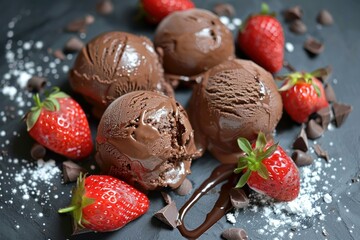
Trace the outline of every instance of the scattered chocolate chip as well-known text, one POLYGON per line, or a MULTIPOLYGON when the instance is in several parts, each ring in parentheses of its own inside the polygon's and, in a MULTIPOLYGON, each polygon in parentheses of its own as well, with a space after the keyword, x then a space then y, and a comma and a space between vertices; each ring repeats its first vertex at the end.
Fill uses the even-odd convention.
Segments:
POLYGON ((295 150, 292 155, 291 157, 294 161, 295 163, 298 167, 310 165, 313 163, 313 158, 308 154, 300 150, 295 150))
POLYGON ((47 81, 47 79, 43 77, 34 76, 30 78, 27 83, 27 87, 28 91, 33 92, 35 93, 40 92, 45 88, 47 81))
POLYGON ((318 157, 320 157, 326 160, 327 161, 329 160, 329 156, 327 151, 323 150, 319 144, 314 144, 314 150, 318 157))
POLYGON ((324 9, 322 10, 318 13, 317 18, 316 17, 317 22, 323 25, 332 25, 334 21, 332 16, 329 11, 328 11, 324 9))
POLYGON ((329 106, 323 108, 316 112, 318 116, 320 121, 319 122, 324 130, 326 130, 331 120, 331 107, 329 106))
POLYGON ((296 20, 295 20, 291 23, 289 27, 290 31, 294 32, 292 33, 300 34, 304 34, 307 30, 307 28, 304 22, 298 19, 296 20))
POLYGON ((244 229, 240 228, 229 228, 225 230, 224 230, 221 235, 224 239, 229 240, 248 240, 248 236, 246 231, 244 229))
POLYGON ((53 56, 61 60, 65 60, 66 57, 62 50, 58 49, 53 52, 53 56))
POLYGON ((79 19, 77 19, 69 23, 64 29, 65 31, 70 32, 86 32, 86 27, 94 22, 94 17, 91 15, 87 15, 83 18, 79 19))
POLYGON ((311 119, 307 124, 306 130, 307 136, 308 138, 312 139, 316 139, 322 136, 324 132, 324 129, 313 119, 311 119))
POLYGON ((76 37, 71 37, 66 43, 64 47, 64 51, 67 52, 77 52, 81 50, 84 46, 84 44, 80 39, 76 37))
POLYGON ((31 152, 30 153, 32 158, 35 160, 43 159, 46 154, 46 148, 42 145, 38 143, 34 143, 31 149, 31 152))
POLYGON ((177 227, 178 211, 176 204, 173 200, 171 203, 167 205, 163 208, 154 214, 154 218, 155 217, 166 224, 173 228, 175 228, 177 227))
POLYGON ((326 84, 324 89, 325 91, 326 98, 328 102, 336 102, 336 96, 333 88, 330 84, 326 84))
POLYGON ((320 54, 324 49, 324 45, 318 40, 312 37, 307 37, 309 38, 305 41, 304 46, 305 50, 306 50, 310 53, 316 55, 320 54))
POLYGON ((114 9, 114 8, 113 4, 111 0, 101 0, 97 3, 96 8, 96 10, 99 14, 103 15, 107 15, 112 13, 114 9))
POLYGON ((213 7, 213 11, 216 15, 221 16, 226 16, 231 17, 235 15, 235 9, 231 4, 225 3, 218 3, 213 7))
POLYGON ((186 195, 190 193, 193 187, 192 188, 192 184, 191 181, 187 178, 185 178, 181 185, 176 189, 175 190, 176 193, 182 196, 186 195))
POLYGON ((348 116, 351 112, 352 110, 352 106, 347 104, 337 103, 339 102, 334 102, 332 107, 333 107, 335 122, 337 127, 339 127, 344 123, 348 116))
POLYGON ((75 182, 81 173, 85 173, 87 172, 86 169, 83 168, 77 164, 69 160, 68 161, 64 161, 63 164, 62 171, 63 169, 63 177, 64 183, 75 182))
POLYGON ((296 6, 289 8, 283 11, 283 14, 285 21, 290 22, 301 19, 303 15, 303 12, 300 6, 296 6))
POLYGON ((303 150, 301 151, 307 152, 308 150, 308 140, 304 127, 302 127, 299 134, 298 135, 293 144, 293 148, 296 149, 303 150))
POLYGON ((233 207, 237 209, 246 208, 249 204, 249 199, 244 190, 239 188, 232 188, 229 193, 231 202, 233 207))
POLYGON ((172 200, 169 194, 165 192, 161 192, 161 194, 166 204, 170 204, 172 201, 172 200))

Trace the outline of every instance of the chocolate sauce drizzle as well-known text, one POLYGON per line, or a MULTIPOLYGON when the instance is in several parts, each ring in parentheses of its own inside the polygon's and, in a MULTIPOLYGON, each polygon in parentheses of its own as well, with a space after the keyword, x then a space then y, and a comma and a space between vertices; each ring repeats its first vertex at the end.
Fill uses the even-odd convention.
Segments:
POLYGON ((209 178, 205 180, 202 184, 194 193, 191 197, 179 211, 179 219, 181 224, 178 228, 181 234, 185 237, 189 239, 196 239, 199 237, 212 226, 228 211, 233 207, 230 201, 229 193, 230 189, 234 187, 239 175, 233 173, 235 166, 234 164, 223 164, 214 169, 212 173, 209 178), (210 190, 225 180, 229 180, 221 188, 219 196, 214 206, 211 211, 207 214, 204 222, 197 228, 192 230, 188 230, 185 226, 184 219, 188 211, 194 206, 196 202, 210 190))

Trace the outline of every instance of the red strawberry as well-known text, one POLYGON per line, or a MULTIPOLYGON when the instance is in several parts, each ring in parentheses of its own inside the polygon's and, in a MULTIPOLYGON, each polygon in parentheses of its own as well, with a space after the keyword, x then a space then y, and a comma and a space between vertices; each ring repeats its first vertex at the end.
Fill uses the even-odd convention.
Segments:
POLYGON ((190 0, 141 0, 141 4, 143 9, 147 15, 148 20, 153 23, 158 23, 164 18, 171 13, 177 11, 185 10, 190 9, 195 7, 194 3, 190 0))
POLYGON ((328 106, 323 85, 315 76, 322 69, 318 69, 312 73, 306 73, 296 72, 284 77, 279 77, 286 81, 280 89, 284 107, 284 108, 293 120, 299 123, 307 122, 309 117, 312 113, 316 112, 321 109, 328 106))
POLYGON ((85 228, 95 231, 104 232, 117 230, 133 220, 146 213, 149 207, 149 200, 146 195, 124 182, 114 177, 103 175, 93 175, 85 178, 80 175, 77 182, 77 186, 73 190, 72 194, 73 194, 71 203, 69 207, 61 209, 57 212, 62 213, 71 212, 74 221, 75 231, 85 228))
POLYGON ((55 89, 42 103, 38 94, 34 96, 36 106, 32 107, 30 112, 26 116, 27 129, 31 137, 36 140, 40 144, 57 153, 72 159, 80 159, 86 157, 92 152, 93 146, 89 125, 84 112, 78 103, 69 96, 55 88, 55 89))
POLYGON ((280 201, 289 201, 293 200, 298 196, 300 188, 300 178, 298 169, 293 161, 279 145, 275 144, 267 143, 264 134, 260 132, 256 142, 252 147, 247 139, 243 138, 238 138, 238 144, 242 151, 244 151, 245 156, 241 157, 238 162, 238 166, 234 172, 237 173, 243 173, 236 187, 242 187, 247 183, 249 187, 256 191, 260 192, 280 201))
POLYGON ((279 21, 275 18, 273 14, 269 14, 269 9, 266 4, 262 4, 262 11, 258 14, 249 16, 245 23, 241 28, 238 34, 238 44, 240 49, 254 61, 270 72, 274 73, 278 71, 282 68, 284 56, 284 36, 283 29, 279 21))

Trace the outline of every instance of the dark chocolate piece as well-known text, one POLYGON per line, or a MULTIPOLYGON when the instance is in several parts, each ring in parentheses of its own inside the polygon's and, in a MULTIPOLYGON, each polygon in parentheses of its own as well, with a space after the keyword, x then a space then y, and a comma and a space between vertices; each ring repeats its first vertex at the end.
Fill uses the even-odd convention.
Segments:
POLYGON ((189 194, 193 188, 192 185, 191 181, 187 178, 185 178, 181 185, 176 189, 175 190, 176 193, 182 196, 189 194))
POLYGON ((327 151, 323 150, 319 144, 314 144, 314 150, 318 157, 320 157, 326 160, 327 161, 329 160, 329 156, 327 151))
POLYGON ((319 122, 324 130, 326 130, 331 120, 331 107, 329 106, 323 108, 318 111, 317 110, 317 115, 318 115, 320 120, 319 122))
POLYGON ((307 136, 310 139, 316 139, 322 136, 324 132, 324 130, 315 120, 311 119, 307 124, 306 130, 307 136))
POLYGON ((43 77, 34 76, 30 78, 27 83, 27 87, 28 91, 36 93, 42 91, 46 85, 47 81, 47 79, 43 77))
POLYGON ((332 68, 331 66, 327 66, 322 68, 321 68, 314 70, 316 71, 311 72, 312 75, 317 78, 321 81, 323 82, 321 83, 327 83, 327 81, 332 73, 332 68))
POLYGON ((316 19, 318 23, 319 23, 326 26, 331 25, 334 23, 333 17, 332 16, 329 11, 328 11, 324 9, 322 10, 321 10, 318 14, 316 19))
POLYGON ((77 52, 81 50, 84 46, 84 44, 80 39, 76 37, 71 37, 66 43, 64 47, 64 51, 67 52, 77 52))
POLYGON ((308 37, 304 44, 304 49, 308 51, 310 53, 316 55, 322 53, 324 49, 324 45, 318 40, 312 37, 308 37))
POLYGON ((36 160, 43 159, 46 154, 46 148, 42 145, 38 143, 34 143, 31 149, 31 157, 36 160))
POLYGON ((295 150, 292 155, 291 157, 294 161, 295 163, 298 167, 310 165, 313 163, 313 158, 308 154, 300 150, 295 150))
POLYGON ((335 102, 334 102, 332 107, 333 107, 335 122, 336 122, 336 126, 339 127, 342 125, 347 118, 349 114, 350 114, 352 110, 352 106, 351 105, 335 102))
POLYGON ((307 30, 307 28, 304 22, 298 19, 296 20, 295 20, 291 23, 289 27, 290 31, 294 32, 292 33, 300 34, 304 34, 307 30))
POLYGON ((333 88, 330 84, 326 84, 324 89, 325 91, 326 98, 328 102, 336 102, 336 96, 333 88))
POLYGON ((307 152, 308 150, 308 140, 304 127, 302 127, 299 134, 298 135, 293 144, 293 148, 296 149, 303 150, 301 151, 307 152))
POLYGON ((87 15, 83 18, 79 19, 77 19, 69 23, 64 29, 65 31, 70 32, 86 32, 86 27, 94 22, 94 17, 91 15, 87 15))
POLYGON ((178 216, 179 214, 178 210, 174 201, 172 201, 172 202, 154 214, 154 218, 155 217, 166 224, 173 228, 176 228, 178 224, 177 223, 178 216))
POLYGON ((58 49, 53 52, 53 56, 61 60, 65 60, 66 57, 62 50, 58 49))
POLYGON ((300 20, 302 18, 303 14, 303 12, 300 6, 295 6, 290 8, 289 8, 283 11, 283 14, 285 21, 290 22, 294 21, 295 20, 300 20))
POLYGON ((234 208, 238 209, 245 208, 249 205, 249 199, 244 190, 239 188, 232 188, 229 193, 230 195, 230 199, 232 204, 234 208))
POLYGON ((165 192, 161 192, 161 194, 166 204, 170 204, 172 201, 172 200, 169 194, 165 192))
POLYGON ((113 4, 111 0, 101 0, 97 3, 96 8, 96 10, 99 14, 104 15, 108 15, 112 13, 114 9, 114 8, 113 4))
POLYGON ((227 3, 218 3, 213 7, 213 11, 216 15, 221 16, 226 16, 231 17, 235 15, 235 9, 231 4, 227 3))
POLYGON ((75 182, 80 174, 81 173, 85 173, 88 171, 77 164, 69 160, 63 162, 63 169, 62 167, 63 173, 63 177, 64 183, 75 182))
POLYGON ((221 235, 224 239, 229 240, 247 240, 249 239, 247 233, 244 229, 240 228, 231 228, 224 230, 221 235))

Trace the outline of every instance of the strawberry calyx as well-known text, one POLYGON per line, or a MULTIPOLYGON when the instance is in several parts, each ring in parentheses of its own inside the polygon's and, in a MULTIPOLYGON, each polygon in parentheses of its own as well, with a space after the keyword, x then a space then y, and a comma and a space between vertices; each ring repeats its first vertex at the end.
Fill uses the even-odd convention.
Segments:
POLYGON ((30 131, 37 121, 40 115, 42 109, 45 109, 49 111, 55 111, 60 110, 60 105, 58 99, 60 98, 64 98, 69 97, 68 95, 63 92, 62 93, 58 87, 54 87, 50 93, 45 93, 46 98, 42 102, 38 93, 33 96, 33 99, 36 105, 32 107, 29 112, 26 116, 27 131, 30 131))
POLYGON ((310 73, 306 72, 296 72, 288 74, 284 76, 280 76, 276 77, 276 80, 284 80, 286 81, 284 85, 279 88, 278 91, 286 91, 290 89, 297 84, 301 84, 303 83, 312 85, 316 92, 319 98, 321 96, 321 92, 319 87, 318 86, 313 80, 313 78, 317 77, 316 74, 314 74, 316 70, 315 71, 310 73))
POLYGON ((235 168, 234 173, 238 174, 244 172, 237 183, 236 188, 240 188, 244 186, 247 182, 253 172, 257 172, 259 176, 260 176, 264 179, 269 179, 269 173, 266 167, 262 161, 266 159, 272 155, 276 150, 279 144, 268 145, 264 133, 260 132, 258 135, 254 149, 246 138, 239 137, 237 141, 239 148, 244 152, 244 156, 239 158, 237 168, 235 168))
POLYGON ((96 199, 86 197, 85 195, 86 191, 85 186, 85 182, 86 174, 84 174, 80 173, 79 178, 78 176, 76 187, 73 188, 72 193, 72 199, 70 204, 68 207, 62 208, 58 210, 58 213, 71 213, 73 217, 73 222, 75 230, 75 231, 79 229, 80 228, 85 228, 82 223, 87 223, 87 221, 86 220, 82 218, 82 209, 94 203, 96 199))

